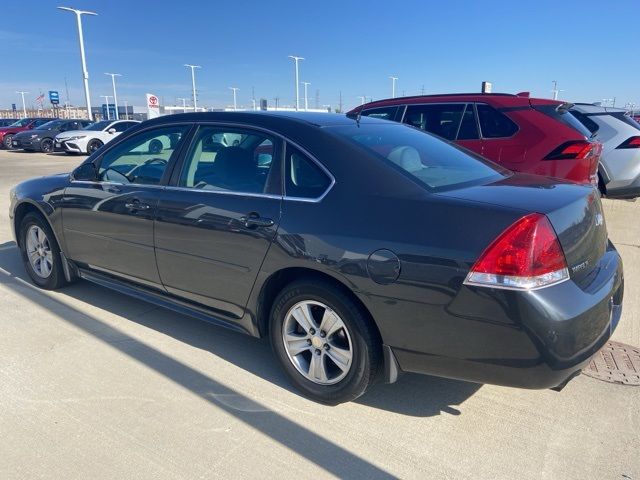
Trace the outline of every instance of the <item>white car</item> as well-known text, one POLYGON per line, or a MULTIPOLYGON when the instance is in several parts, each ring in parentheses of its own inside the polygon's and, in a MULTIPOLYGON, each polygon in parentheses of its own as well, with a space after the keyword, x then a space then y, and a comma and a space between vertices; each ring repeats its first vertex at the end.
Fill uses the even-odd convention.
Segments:
POLYGON ((107 120, 94 123, 84 129, 68 131, 58 134, 55 138, 55 151, 63 151, 69 154, 78 153, 90 154, 126 130, 140 123, 139 121, 127 120, 107 120))
POLYGON ((604 195, 614 198, 634 198, 640 196, 640 124, 626 114, 625 110, 589 104, 578 104, 571 107, 570 111, 586 128, 590 130, 595 140, 604 144, 598 169, 599 183, 599 188, 604 195))

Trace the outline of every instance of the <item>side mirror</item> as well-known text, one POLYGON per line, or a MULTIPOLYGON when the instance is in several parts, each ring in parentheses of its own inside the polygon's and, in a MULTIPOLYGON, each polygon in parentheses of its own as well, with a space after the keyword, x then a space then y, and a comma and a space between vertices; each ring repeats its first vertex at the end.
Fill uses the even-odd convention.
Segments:
POLYGON ((107 132, 110 134, 114 134, 116 131, 116 129, 112 127, 113 128, 109 128, 107 132))
POLYGON ((72 176, 74 180, 83 181, 98 181, 98 172, 96 167, 93 162, 89 162, 83 164, 78 167, 73 171, 72 176))

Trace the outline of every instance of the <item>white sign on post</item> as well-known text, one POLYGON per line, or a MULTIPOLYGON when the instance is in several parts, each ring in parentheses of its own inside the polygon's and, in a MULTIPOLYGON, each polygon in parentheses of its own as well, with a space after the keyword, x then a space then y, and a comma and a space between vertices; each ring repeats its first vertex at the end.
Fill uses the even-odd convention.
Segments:
POLYGON ((158 97, 152 94, 147 93, 146 95, 148 112, 147 113, 147 119, 156 118, 160 116, 160 109, 158 97))

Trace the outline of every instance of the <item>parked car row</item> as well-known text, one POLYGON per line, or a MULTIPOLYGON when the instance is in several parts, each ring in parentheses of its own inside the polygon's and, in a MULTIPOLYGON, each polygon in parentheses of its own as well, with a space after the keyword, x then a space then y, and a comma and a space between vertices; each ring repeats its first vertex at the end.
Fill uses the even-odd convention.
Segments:
POLYGON ((598 184, 603 194, 625 198, 640 196, 640 125, 622 110, 543 99, 531 98, 527 92, 517 94, 456 94, 404 97, 376 101, 358 107, 349 112, 349 116, 370 116, 408 124, 460 145, 511 170, 560 178, 576 182, 598 184))
POLYGON ((607 341, 620 320, 624 286, 621 258, 608 238, 600 196, 590 181, 596 173, 600 147, 566 105, 519 96, 443 96, 439 99, 364 107, 369 116, 276 112, 187 113, 144 121, 94 152, 69 174, 35 178, 12 189, 9 218, 29 277, 42 289, 57 289, 80 278, 250 335, 269 338, 278 362, 293 384, 312 399, 329 404, 355 399, 377 381, 394 382, 402 371, 525 388, 563 388, 607 341), (504 164, 546 174, 563 174, 581 183, 514 172, 471 152, 471 147, 504 164), (435 129, 450 142, 420 131, 435 129), (399 120, 412 126, 378 119, 374 116, 399 120))
POLYGON ((27 151, 38 151, 46 153, 57 151, 65 152, 71 154, 90 154, 126 130, 141 122, 128 120, 108 120, 94 123, 88 120, 76 119, 24 118, 0 129, 0 142, 5 149, 21 149, 27 151))

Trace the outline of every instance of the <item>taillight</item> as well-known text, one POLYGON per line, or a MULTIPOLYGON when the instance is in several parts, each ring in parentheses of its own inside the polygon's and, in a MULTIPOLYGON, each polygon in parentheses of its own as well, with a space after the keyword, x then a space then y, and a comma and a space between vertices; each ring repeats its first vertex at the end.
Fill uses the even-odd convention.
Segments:
POLYGON ((640 136, 633 136, 635 137, 631 137, 617 147, 615 148, 620 149, 640 148, 640 136))
POLYGON ((593 155, 597 154, 596 148, 600 144, 586 141, 569 141, 561 145, 548 154, 545 158, 547 160, 578 159, 583 159, 593 154, 593 155))
POLYGON ((485 249, 471 269, 465 280, 465 284, 509 289, 528 290, 544 287, 561 282, 569 278, 566 260, 556 234, 547 217, 537 212, 521 218, 507 229, 485 249))

